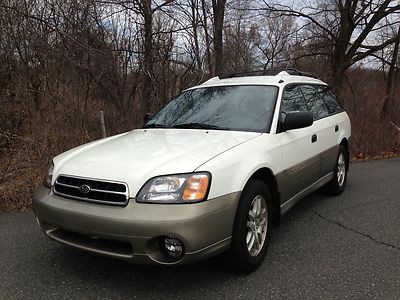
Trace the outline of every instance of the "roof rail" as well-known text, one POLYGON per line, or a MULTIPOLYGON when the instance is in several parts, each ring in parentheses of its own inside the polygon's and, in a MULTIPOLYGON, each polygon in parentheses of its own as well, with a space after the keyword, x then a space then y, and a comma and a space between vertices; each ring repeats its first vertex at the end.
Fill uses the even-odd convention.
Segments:
POLYGON ((287 68, 285 71, 291 75, 295 75, 302 76, 311 77, 316 79, 320 79, 314 73, 305 71, 301 71, 294 68, 287 68))
POLYGON ((269 68, 271 69, 259 70, 255 70, 242 72, 225 74, 219 75, 219 78, 222 79, 250 76, 268 76, 266 75, 274 76, 278 74, 283 71, 287 72, 289 75, 293 75, 310 77, 318 79, 318 78, 314 73, 302 71, 298 70, 294 68, 269 68))

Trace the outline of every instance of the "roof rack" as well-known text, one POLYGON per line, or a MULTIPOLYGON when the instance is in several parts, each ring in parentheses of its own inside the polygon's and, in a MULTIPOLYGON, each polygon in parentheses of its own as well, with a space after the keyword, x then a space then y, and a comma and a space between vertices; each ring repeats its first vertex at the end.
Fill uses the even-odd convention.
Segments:
POLYGON ((250 76, 264 76, 268 75, 273 76, 278 74, 283 71, 287 72, 289 75, 293 75, 310 77, 318 79, 318 78, 314 73, 302 71, 298 70, 294 68, 270 68, 272 69, 261 70, 257 70, 234 73, 224 74, 217 76, 221 79, 250 76))

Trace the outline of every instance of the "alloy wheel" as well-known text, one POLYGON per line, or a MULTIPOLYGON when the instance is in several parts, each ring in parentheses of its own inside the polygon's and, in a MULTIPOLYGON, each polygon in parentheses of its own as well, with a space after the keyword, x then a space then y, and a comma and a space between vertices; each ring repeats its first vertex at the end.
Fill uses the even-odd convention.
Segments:
POLYGON ((340 187, 343 186, 345 179, 346 174, 346 170, 345 155, 341 152, 338 158, 337 167, 337 176, 338 184, 340 187))
POLYGON ((252 257, 256 257, 261 251, 263 247, 266 238, 266 234, 268 229, 268 216, 267 203, 265 198, 261 195, 257 195, 253 199, 249 210, 247 224, 247 232, 246 241, 247 249, 249 253, 252 257))

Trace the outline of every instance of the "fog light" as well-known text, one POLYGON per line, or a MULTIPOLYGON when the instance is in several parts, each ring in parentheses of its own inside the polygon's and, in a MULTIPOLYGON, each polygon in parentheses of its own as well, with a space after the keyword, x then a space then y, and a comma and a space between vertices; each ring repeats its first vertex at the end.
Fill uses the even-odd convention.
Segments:
POLYGON ((178 259, 182 257, 184 252, 183 248, 183 244, 179 239, 172 237, 165 237, 164 240, 164 249, 167 254, 172 258, 174 259, 178 259))

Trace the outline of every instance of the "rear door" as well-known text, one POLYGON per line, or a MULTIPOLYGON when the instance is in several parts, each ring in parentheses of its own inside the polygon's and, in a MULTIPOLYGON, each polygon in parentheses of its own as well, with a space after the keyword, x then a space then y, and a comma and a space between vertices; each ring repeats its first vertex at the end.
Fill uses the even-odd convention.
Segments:
POLYGON ((328 128, 323 132, 324 136, 322 138, 326 139, 326 143, 328 146, 328 150, 324 151, 321 156, 321 176, 328 174, 333 171, 336 163, 338 152, 338 148, 339 134, 345 127, 344 121, 345 119, 341 113, 345 112, 337 99, 336 95, 326 86, 319 86, 320 91, 320 95, 323 100, 328 111, 329 116, 327 119, 328 123, 328 128))

